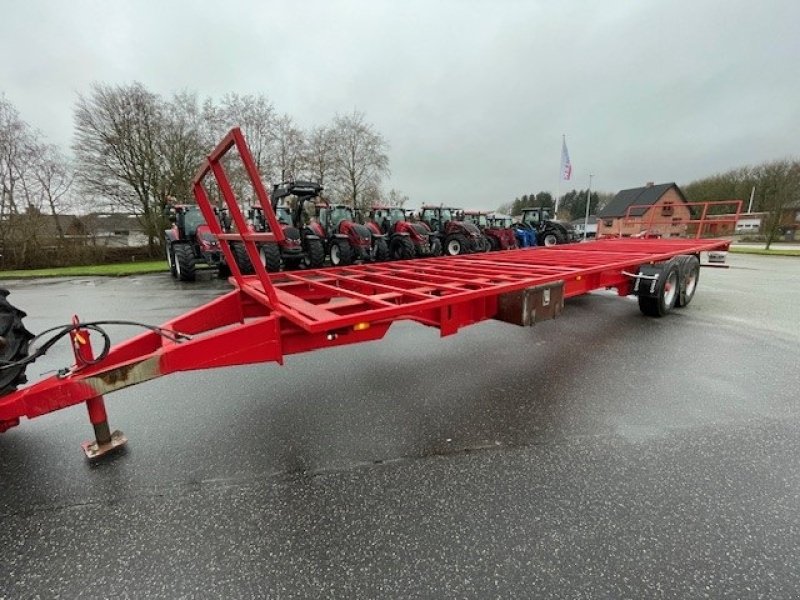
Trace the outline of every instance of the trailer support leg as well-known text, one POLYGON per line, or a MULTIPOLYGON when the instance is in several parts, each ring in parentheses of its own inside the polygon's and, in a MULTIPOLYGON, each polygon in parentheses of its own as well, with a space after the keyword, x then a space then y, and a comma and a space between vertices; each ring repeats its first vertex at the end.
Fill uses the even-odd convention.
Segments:
MULTIPOLYGON (((89 418, 94 430, 95 436, 95 441, 85 441, 81 445, 87 458, 91 460, 95 460, 124 446, 127 442, 127 438, 119 430, 111 433, 105 408, 103 395, 99 395, 86 401, 89 418)), ((70 332, 73 350, 78 368, 85 366, 95 359, 89 338, 90 333, 87 329, 77 328, 70 332)), ((77 326, 81 323, 77 316, 73 316, 72 323, 77 326)))

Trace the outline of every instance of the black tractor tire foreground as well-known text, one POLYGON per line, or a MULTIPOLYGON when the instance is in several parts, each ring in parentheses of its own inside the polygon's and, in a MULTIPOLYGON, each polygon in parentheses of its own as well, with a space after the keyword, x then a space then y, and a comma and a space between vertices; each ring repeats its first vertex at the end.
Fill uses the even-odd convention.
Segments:
POLYGON ((191 282, 196 280, 196 259, 192 247, 187 243, 173 243, 174 258, 174 262, 177 278, 181 281, 191 282))
POLYGON ((33 336, 21 323, 26 314, 9 303, 7 299, 9 291, 0 287, 0 396, 13 391, 20 385, 26 383, 25 370, 25 365, 13 365, 18 361, 28 356, 28 349, 29 343, 33 336))

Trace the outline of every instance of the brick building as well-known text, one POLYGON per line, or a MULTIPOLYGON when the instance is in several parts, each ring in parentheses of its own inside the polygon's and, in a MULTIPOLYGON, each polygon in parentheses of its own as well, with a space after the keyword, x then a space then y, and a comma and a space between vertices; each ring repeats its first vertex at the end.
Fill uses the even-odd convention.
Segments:
POLYGON ((621 190, 608 205, 599 211, 597 223, 597 236, 618 236, 627 237, 647 231, 666 237, 677 237, 685 234, 687 230, 686 221, 692 218, 686 198, 678 186, 674 183, 657 184, 649 183, 643 187, 621 190))

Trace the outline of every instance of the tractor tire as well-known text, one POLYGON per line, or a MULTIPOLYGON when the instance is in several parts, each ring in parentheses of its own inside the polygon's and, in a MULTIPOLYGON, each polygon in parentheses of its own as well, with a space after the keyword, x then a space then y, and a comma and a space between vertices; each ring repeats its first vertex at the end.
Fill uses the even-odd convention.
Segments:
POLYGON ((541 239, 541 245, 548 247, 551 247, 563 242, 559 240, 561 239, 557 231, 551 230, 547 230, 542 234, 541 239))
POLYGON ((392 240, 391 251, 391 257, 395 260, 402 260, 411 259, 415 257, 414 245, 410 239, 406 237, 400 236, 392 240))
POLYGON ((489 252, 492 250, 492 246, 490 241, 489 240, 486 236, 482 236, 482 244, 483 248, 482 251, 485 252, 489 252))
POLYGON ((379 262, 383 262, 389 260, 389 249, 387 244, 384 239, 378 239, 375 244, 373 253, 373 257, 374 261, 379 262))
POLYGON ((175 260, 174 251, 172 247, 172 243, 168 238, 165 242, 165 247, 166 257, 170 273, 173 278, 177 278, 177 270, 175 264, 175 260))
POLYGON ((236 263, 242 275, 251 275, 255 273, 255 270, 251 261, 245 245, 240 242, 232 242, 230 248, 236 263))
POLYGON ((312 239, 307 241, 306 257, 304 259, 305 267, 314 269, 324 267, 325 256, 324 247, 322 241, 318 239, 312 239))
POLYGON ((675 302, 675 306, 679 308, 686 307, 692 300, 696 290, 699 281, 700 269, 700 261, 696 256, 692 255, 682 256, 679 264, 680 272, 680 290, 675 302))
POLYGON ((329 252, 330 260, 332 266, 348 266, 352 264, 353 260, 353 250, 348 240, 344 239, 333 239, 329 252))
POLYGON ((196 258, 193 250, 190 244, 186 243, 174 243, 173 248, 175 261, 174 262, 176 270, 176 278, 181 281, 192 282, 196 280, 196 273, 195 264, 196 258))
MULTIPOLYGON (((0 288, 0 363, 14 363, 27 357, 29 342, 34 336, 24 327, 22 320, 27 314, 9 303, 7 297, 9 293, 8 289, 0 288)), ((0 396, 14 391, 20 385, 26 383, 25 371, 26 365, 10 366, 0 370, 0 396)), ((0 431, 4 431, 3 422, 0 422, 0 431)))
POLYGON ((663 265, 660 271, 655 290, 655 294, 652 296, 640 294, 638 300, 640 311, 647 316, 660 318, 669 313, 675 305, 680 291, 680 275, 679 262, 673 259, 663 265))
POLYGON ((430 243, 431 251, 431 255, 436 257, 441 256, 443 251, 442 246, 441 240, 437 237, 433 237, 430 243))
POLYGON ((274 243, 266 243, 260 247, 259 252, 262 264, 268 272, 279 272, 281 267, 281 258, 280 249, 278 245, 274 243))
POLYGON ((500 244, 497 238, 493 237, 488 237, 489 242, 491 251, 499 251, 501 248, 500 244))
POLYGON ((217 268, 217 277, 221 279, 225 279, 231 276, 231 270, 229 265, 223 260, 221 260, 217 268))
POLYGON ((466 238, 461 234, 452 234, 445 238, 444 249, 447 256, 454 256, 468 253, 468 249, 469 247, 466 238))

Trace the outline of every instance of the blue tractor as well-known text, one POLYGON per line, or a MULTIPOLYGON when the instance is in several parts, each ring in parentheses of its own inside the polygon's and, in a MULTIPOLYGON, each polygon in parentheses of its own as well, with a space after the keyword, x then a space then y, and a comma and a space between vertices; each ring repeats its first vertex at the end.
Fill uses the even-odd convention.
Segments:
POLYGON ((508 216, 493 215, 488 218, 491 227, 504 228, 511 229, 514 233, 518 248, 524 248, 535 247, 537 244, 536 231, 530 228, 521 226, 519 223, 513 221, 512 217, 508 216))

